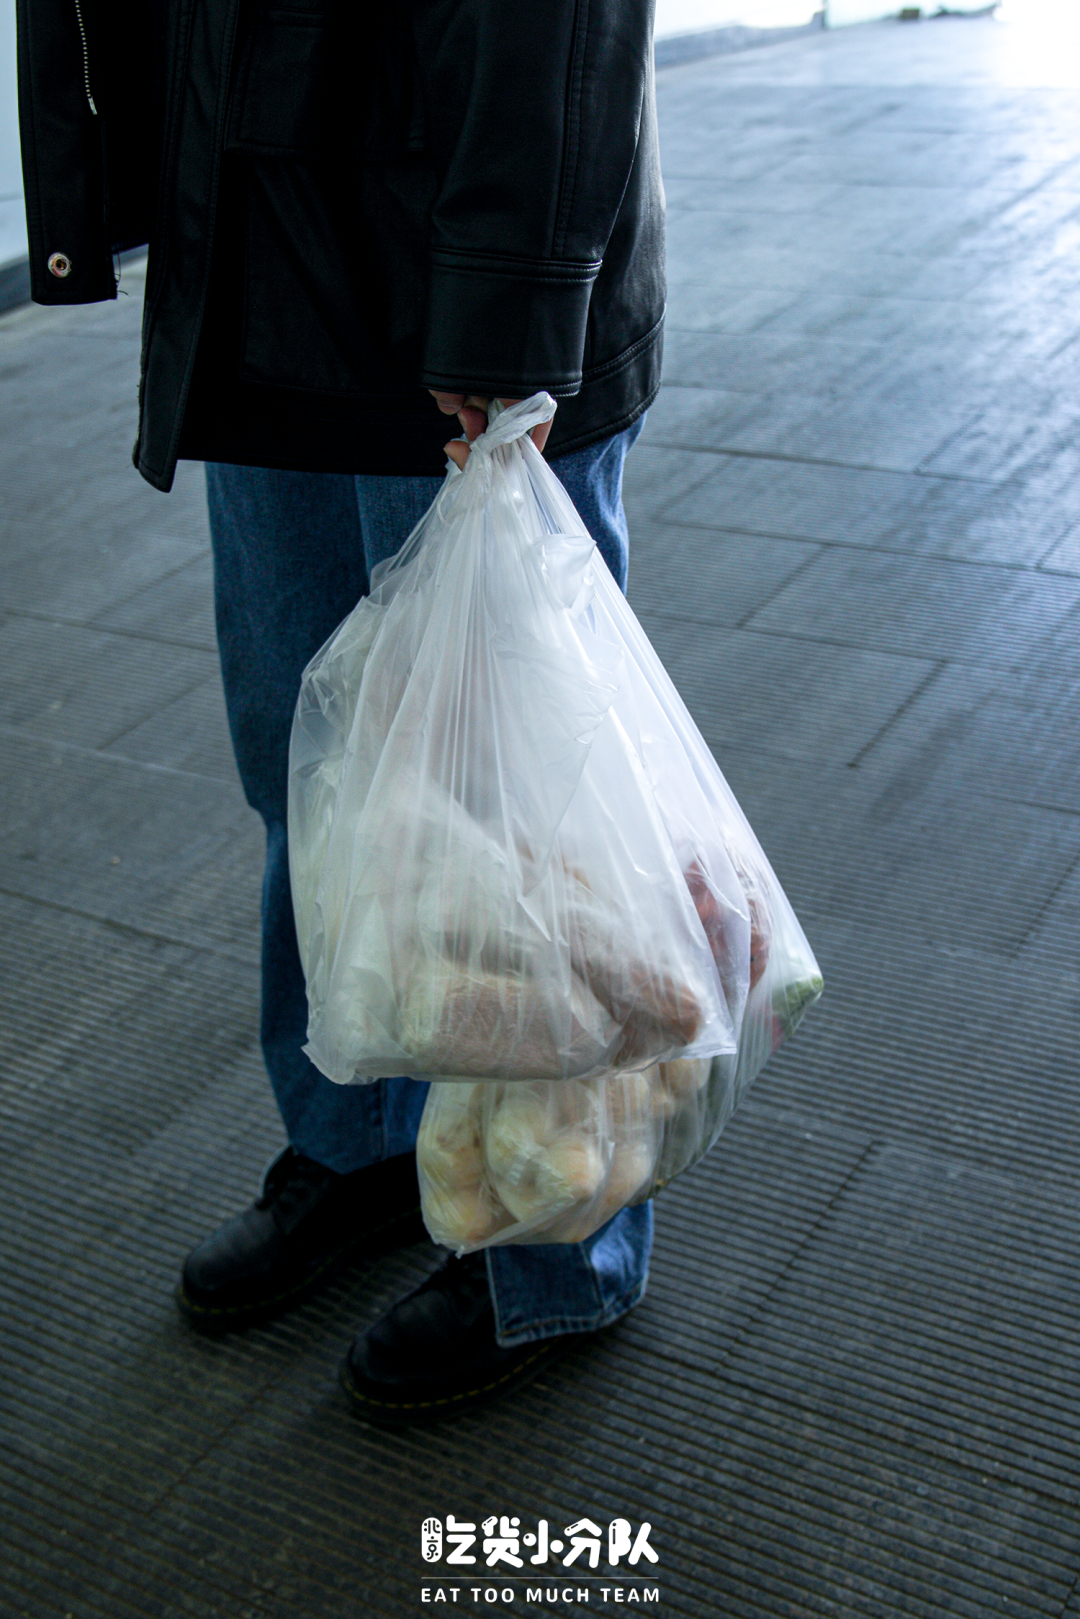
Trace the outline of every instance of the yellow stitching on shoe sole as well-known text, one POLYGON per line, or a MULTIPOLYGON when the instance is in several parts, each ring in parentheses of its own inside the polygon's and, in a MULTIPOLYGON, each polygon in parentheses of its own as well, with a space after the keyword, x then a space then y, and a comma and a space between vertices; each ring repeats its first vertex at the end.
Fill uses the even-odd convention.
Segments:
POLYGON ((388 1410, 399 1411, 423 1409, 451 1405, 497 1388, 523 1369, 561 1345, 556 1338, 547 1342, 539 1350, 492 1382, 453 1396, 433 1400, 414 1402, 399 1402, 385 1401, 365 1395, 350 1382, 347 1391, 355 1401, 388 1410))
POLYGON ((372 1239, 396 1224, 409 1220, 421 1212, 418 1204, 413 1209, 387 1219, 351 1244, 347 1244, 336 1250, 302 1281, 283 1292, 247 1305, 219 1306, 202 1305, 190 1299, 181 1285, 178 1291, 185 1308, 193 1314, 220 1316, 225 1315, 239 1315, 269 1307, 296 1295, 312 1285, 324 1272, 352 1247, 358 1247, 363 1241, 372 1239))

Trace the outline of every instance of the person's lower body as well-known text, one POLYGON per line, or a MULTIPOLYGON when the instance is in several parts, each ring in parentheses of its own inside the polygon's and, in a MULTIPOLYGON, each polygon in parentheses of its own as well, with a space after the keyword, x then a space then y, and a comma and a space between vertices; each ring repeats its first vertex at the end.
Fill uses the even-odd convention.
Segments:
MULTIPOLYGON (((307 1000, 293 922, 286 834, 288 744, 301 673, 314 654, 367 589, 370 570, 399 549, 442 485, 439 479, 315 474, 209 464, 207 482, 214 555, 217 622, 229 723, 245 793, 267 824, 267 859, 264 879, 261 1036, 266 1065, 294 1156, 332 1173, 335 1189, 362 1184, 361 1169, 399 1164, 398 1191, 404 1203, 412 1196, 409 1165, 428 1086, 405 1077, 341 1087, 322 1077, 305 1056, 307 1000)), ((497 1344, 501 1350, 605 1327, 635 1305, 644 1291, 652 1236, 652 1205, 646 1204, 623 1211, 585 1243, 495 1247, 481 1256, 494 1313, 497 1344)), ((625 456, 641 428, 638 424, 619 435, 550 463, 572 497, 617 582, 625 589, 628 549, 620 486, 625 456)))

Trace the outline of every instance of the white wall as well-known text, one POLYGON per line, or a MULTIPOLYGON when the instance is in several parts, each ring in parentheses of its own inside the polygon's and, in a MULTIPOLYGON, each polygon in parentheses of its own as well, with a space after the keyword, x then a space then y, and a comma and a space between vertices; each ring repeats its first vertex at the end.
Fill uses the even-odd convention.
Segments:
POLYGON ((827 0, 826 13, 827 25, 834 27, 876 19, 895 14, 900 9, 900 5, 883 3, 883 0, 827 0))
MULTIPOLYGON (((826 9, 828 26, 834 27, 893 16, 906 4, 920 4, 925 14, 930 15, 937 11, 940 0, 657 0, 656 31, 658 38, 717 28, 734 23, 759 27, 792 26, 808 22, 816 11, 826 9)), ((982 10, 989 0, 943 0, 950 11, 982 10)), ((1053 5, 1056 0, 1032 0, 1034 4, 1053 5)), ((1012 10, 1020 9, 1024 0, 1012 0, 1012 10)), ((1075 4, 1077 0, 1057 0, 1062 5, 1075 4)))
MULTIPOLYGON (((931 17, 939 10, 939 0, 892 0, 892 4, 884 0, 827 0, 826 13, 828 27, 833 27, 895 16, 901 8, 910 5, 920 5, 925 16, 931 17)), ((951 12, 984 10, 990 0, 947 0, 946 8, 951 12)))
POLYGON ((795 26, 809 22, 814 12, 822 8, 825 0, 656 0, 656 36, 660 38, 719 28, 731 24, 759 27, 795 26))
POLYGON ((26 238, 23 211, 17 110, 15 23, 15 0, 0 0, 0 266, 26 254, 26 238))

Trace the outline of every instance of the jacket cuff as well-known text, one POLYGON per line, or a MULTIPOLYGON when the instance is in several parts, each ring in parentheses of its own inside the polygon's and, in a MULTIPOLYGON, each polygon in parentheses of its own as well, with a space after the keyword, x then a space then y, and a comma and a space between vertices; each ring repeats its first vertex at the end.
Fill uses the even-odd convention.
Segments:
POLYGON ((542 389, 557 397, 571 396, 580 390, 590 296, 601 262, 542 261, 480 255, 435 248, 430 258, 426 323, 421 381, 428 387, 520 398, 542 389))

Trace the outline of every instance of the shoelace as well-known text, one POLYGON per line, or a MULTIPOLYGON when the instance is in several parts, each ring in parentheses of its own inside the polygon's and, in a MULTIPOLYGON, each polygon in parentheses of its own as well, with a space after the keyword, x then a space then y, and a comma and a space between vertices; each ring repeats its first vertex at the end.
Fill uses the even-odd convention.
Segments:
POLYGON ((488 1303, 490 1298, 485 1255, 482 1251, 461 1256, 451 1256, 426 1279, 421 1288, 428 1291, 454 1291, 464 1301, 469 1300, 475 1304, 488 1303))
POLYGON ((321 1166, 290 1148, 272 1164, 265 1177, 262 1193, 257 1201, 257 1208, 266 1209, 276 1206, 283 1216, 294 1215, 311 1202, 314 1196, 326 1188, 330 1180, 330 1173, 321 1166))

